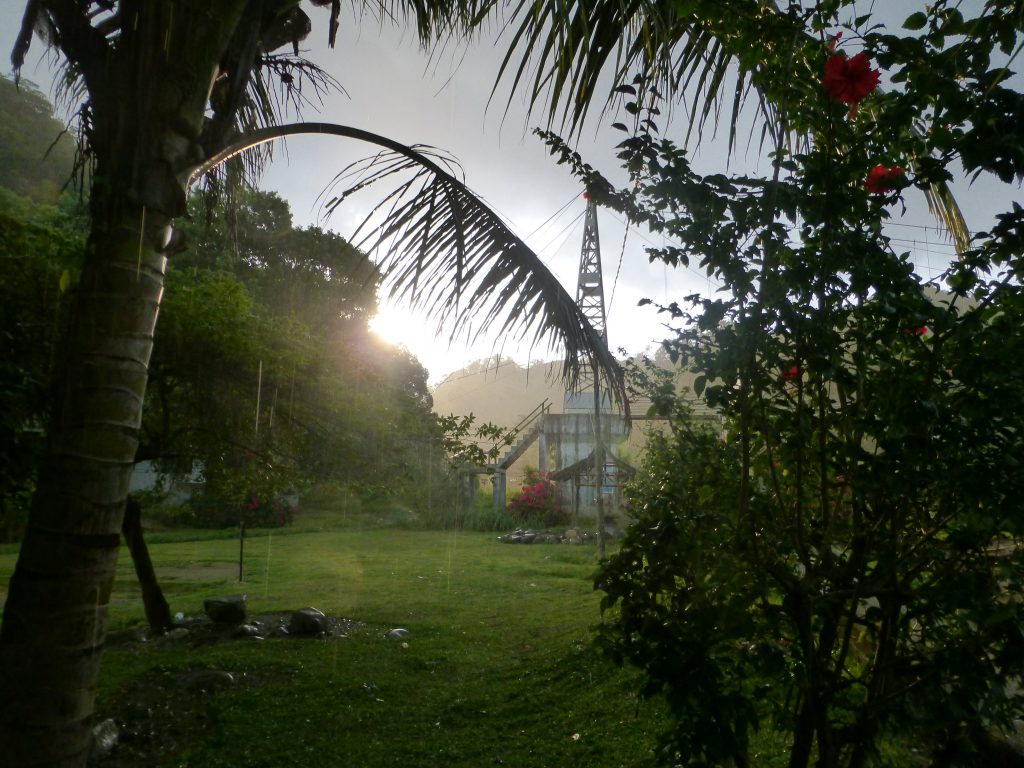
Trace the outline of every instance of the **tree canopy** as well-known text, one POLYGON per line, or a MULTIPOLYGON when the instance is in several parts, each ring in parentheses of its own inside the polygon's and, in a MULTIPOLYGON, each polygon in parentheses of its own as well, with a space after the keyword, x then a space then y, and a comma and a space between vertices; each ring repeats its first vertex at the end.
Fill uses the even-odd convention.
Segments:
POLYGON ((913 188, 925 191, 959 171, 1020 180, 1024 158, 1010 128, 1024 101, 1007 68, 1023 33, 1019 4, 992 1, 969 10, 955 3, 936 3, 906 17, 897 32, 843 2, 780 6, 789 34, 741 18, 730 53, 758 57, 755 81, 777 111, 769 168, 762 174, 697 174, 687 153, 646 118, 655 108, 638 89, 632 107, 642 118, 619 147, 632 184, 616 190, 558 139, 549 136, 553 150, 587 180, 596 197, 675 239, 650 255, 671 265, 697 263, 728 289, 661 307, 683 326, 665 345, 677 363, 699 374, 693 388, 721 416, 718 429, 697 426, 682 399, 647 379, 675 431, 655 444, 629 498, 637 517, 620 551, 604 565, 596 583, 605 593, 602 638, 611 655, 644 671, 643 694, 665 696, 674 717, 663 743, 666 764, 827 766, 906 765, 923 753, 933 764, 988 765, 993 749, 1020 709, 1011 688, 1024 670, 1019 591, 1024 580, 1021 398, 1024 384, 1015 363, 1022 340, 1021 206, 1011 202, 990 231, 974 233, 940 277, 927 284, 888 227, 899 218, 913 188))
POLYGON ((0 126, 0 186, 38 202, 52 204, 56 203, 62 189, 70 182, 74 162, 75 142, 62 123, 54 117, 53 108, 48 99, 31 83, 23 80, 17 87, 9 78, 0 77, 0 112, 7 117, 0 126))

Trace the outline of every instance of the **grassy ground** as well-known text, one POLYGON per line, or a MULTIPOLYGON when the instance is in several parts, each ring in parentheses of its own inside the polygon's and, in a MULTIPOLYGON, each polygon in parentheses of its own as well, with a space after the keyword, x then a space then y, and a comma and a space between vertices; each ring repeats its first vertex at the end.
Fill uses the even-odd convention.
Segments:
MULTIPOLYGON (((384 521, 307 515, 292 530, 254 533, 246 541, 243 583, 238 583, 238 541, 225 533, 179 532, 153 535, 151 552, 172 610, 198 616, 205 596, 248 593, 250 615, 310 606, 362 623, 344 637, 304 640, 233 640, 205 645, 154 642, 114 644, 105 655, 99 700, 99 712, 130 723, 124 749, 150 765, 179 766, 546 766, 642 766, 650 763, 662 717, 654 704, 637 704, 633 677, 595 657, 589 628, 599 620, 598 597, 592 590, 593 550, 569 545, 516 546, 499 543, 493 534, 405 530, 380 524, 384 521), (232 672, 237 682, 217 692, 198 690, 187 675, 210 669, 232 672), (386 637, 395 626, 410 630, 404 642, 386 637)), ((113 629, 142 625, 142 608, 127 552, 123 554, 113 601, 113 629)), ((0 549, 0 582, 5 586, 14 562, 14 548, 0 549)))

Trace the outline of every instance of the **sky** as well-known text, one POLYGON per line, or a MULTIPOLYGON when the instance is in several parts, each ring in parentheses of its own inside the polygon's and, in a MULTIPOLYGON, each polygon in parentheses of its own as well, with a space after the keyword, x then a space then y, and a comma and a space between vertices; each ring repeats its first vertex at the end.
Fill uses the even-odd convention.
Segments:
MULTIPOLYGON (((496 30, 470 45, 450 46, 428 54, 409 31, 366 15, 354 18, 353 5, 344 4, 337 46, 332 50, 326 46, 326 10, 304 4, 313 21, 313 31, 302 47, 305 55, 332 74, 345 90, 305 109, 302 119, 335 122, 375 132, 408 144, 425 144, 449 152, 460 162, 467 183, 537 252, 571 295, 575 295, 585 207, 580 186, 564 166, 558 166, 531 130, 542 123, 542 115, 528 116, 520 98, 504 109, 508 91, 500 87, 493 101, 491 94, 507 39, 496 30)), ((633 353, 644 351, 666 336, 662 317, 651 307, 636 306, 643 297, 663 304, 696 292, 711 293, 719 286, 697 269, 673 269, 648 262, 644 247, 663 244, 660 238, 627 226, 617 215, 602 208, 598 213, 610 347, 633 353)), ((338 170, 374 151, 370 146, 333 138, 299 137, 279 146, 260 186, 279 192, 290 204, 296 224, 323 226, 349 237, 376 200, 371 196, 355 199, 326 220, 317 201, 338 170)), ((439 335, 433 322, 404 305, 384 299, 375 327, 388 341, 406 346, 427 368, 433 384, 466 363, 498 354, 525 362, 556 357, 551 350, 520 345, 510 338, 484 338, 471 345, 462 337, 449 344, 448 337, 459 329, 443 328, 439 335)), ((922 199, 910 197, 906 213, 898 213, 889 231, 896 247, 911 251, 920 273, 928 279, 940 273, 954 250, 936 226, 922 199)), ((954 191, 972 230, 988 228, 995 212, 1008 209, 1010 199, 1021 200, 1020 189, 986 182, 955 184, 954 191)), ((608 126, 616 119, 595 111, 574 143, 585 160, 615 179, 618 173, 613 148, 623 135, 608 126)), ((723 136, 703 142, 693 161, 698 170, 721 172, 728 166, 755 171, 762 162, 755 148, 729 160, 723 136)), ((23 5, 19 0, 0 0, 0 49, 10 51, 23 5)), ((35 41, 23 74, 44 87, 50 78, 43 46, 35 41)), ((900 0, 889 7, 901 19, 921 3, 900 0)))
MULTIPOLYGON (((320 112, 322 119, 363 128, 406 143, 426 144, 449 152, 461 163, 466 183, 509 223, 512 230, 537 252, 571 295, 575 296, 585 211, 582 188, 565 167, 556 165, 532 130, 541 120, 528 118, 519 102, 505 115, 505 90, 488 105, 500 62, 493 39, 456 50, 453 46, 429 56, 409 32, 365 18, 361 24, 343 22, 336 49, 328 50, 316 14, 310 44, 310 58, 324 66, 342 85, 348 95, 331 99, 320 112)), ((649 308, 639 309, 636 304, 645 296, 660 302, 708 288, 706 275, 650 265, 642 248, 653 243, 634 230, 629 233, 618 215, 603 209, 598 213, 610 346, 638 353, 665 337, 659 316, 649 308)), ((439 337, 433 322, 399 303, 385 301, 377 326, 390 340, 405 344, 428 368, 433 383, 470 361, 500 354, 523 362, 554 357, 549 349, 517 345, 514 339, 485 338, 470 346, 463 338, 447 343, 453 328, 443 328, 439 337)), ((291 140, 262 181, 290 201, 298 222, 321 223, 315 199, 337 170, 368 153, 367 145, 311 138, 291 140)), ((614 145, 623 135, 596 121, 582 133, 588 156, 602 157, 609 173, 615 172, 614 145)), ((337 212, 325 224, 345 236, 356 227, 372 197, 337 212)))

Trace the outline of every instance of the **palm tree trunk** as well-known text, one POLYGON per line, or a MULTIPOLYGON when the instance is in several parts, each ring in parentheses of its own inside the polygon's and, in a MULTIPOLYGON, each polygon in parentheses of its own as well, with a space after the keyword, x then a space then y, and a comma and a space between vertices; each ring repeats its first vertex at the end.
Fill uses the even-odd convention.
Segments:
POLYGON ((7 765, 82 765, 88 753, 96 685, 107 622, 126 497, 133 465, 153 337, 167 259, 153 246, 170 221, 152 214, 120 197, 111 209, 122 213, 107 219, 109 227, 98 228, 94 197, 94 228, 63 355, 63 375, 55 390, 56 398, 48 446, 0 628, 0 753, 7 765))
MULTIPOLYGON (((84 267, 60 356, 47 447, 0 630, 0 761, 11 766, 83 766, 88 756, 96 686, 107 624, 126 499, 136 451, 149 362, 166 268, 165 252, 174 219, 186 209, 183 171, 205 152, 199 141, 213 84, 236 29, 246 14, 252 19, 272 5, 238 0, 179 0, 175 2, 121 4, 123 27, 113 42, 100 33, 79 3, 47 3, 47 11, 60 29, 56 44, 82 74, 92 109, 87 133, 96 163, 90 190, 91 228, 84 267)), ((235 58, 233 75, 247 83, 253 58, 235 58)), ((297 4, 294 0, 275 0, 273 11, 297 4)))

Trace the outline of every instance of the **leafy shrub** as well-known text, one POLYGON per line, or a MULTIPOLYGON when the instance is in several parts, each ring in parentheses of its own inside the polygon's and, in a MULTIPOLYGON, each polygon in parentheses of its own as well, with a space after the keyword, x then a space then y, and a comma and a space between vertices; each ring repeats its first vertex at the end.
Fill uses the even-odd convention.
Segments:
POLYGON ((280 495, 276 494, 261 495, 255 492, 249 492, 242 503, 226 500, 211 494, 205 494, 195 497, 183 509, 183 513, 176 523, 187 527, 216 528, 236 526, 244 522, 247 527, 260 528, 277 528, 289 525, 292 521, 297 509, 280 495))
POLYGON ((242 507, 242 516, 247 526, 265 528, 284 527, 292 522, 296 509, 289 502, 278 496, 262 499, 258 493, 251 493, 242 507))
POLYGON ((570 516, 558 505, 555 490, 555 485, 548 472, 529 469, 527 473, 527 483, 518 494, 507 503, 507 509, 511 511, 516 523, 539 527, 557 526, 568 522, 570 516))
MULTIPOLYGON (((1019 47, 1019 25, 1007 26, 1008 6, 995 1, 971 9, 971 20, 945 2, 926 6, 903 22, 911 36, 894 35, 868 15, 854 18, 855 45, 838 44, 853 0, 841 0, 788 16, 720 19, 736 36, 723 43, 741 62, 758 40, 755 83, 780 116, 770 175, 702 175, 649 118, 619 148, 631 184, 618 192, 580 165, 589 188, 626 214, 679 239, 650 255, 674 266, 692 259, 723 285, 717 293, 661 308, 684 321, 665 344, 670 359, 696 375, 693 391, 722 416, 723 438, 708 438, 677 417, 629 498, 640 520, 599 576, 607 619, 603 635, 614 655, 644 671, 644 693, 664 695, 674 717, 662 757, 673 766, 762 766, 754 740, 767 732, 783 737, 790 768, 852 768, 909 763, 882 755, 892 745, 929 751, 930 765, 994 765, 993 735, 1012 727, 1021 705, 1006 683, 1024 675, 1024 640, 1020 620, 1024 587, 1024 410, 1019 360, 1024 353, 1024 208, 997 214, 990 232, 960 233, 946 272, 928 285, 891 235, 890 222, 923 190, 941 202, 953 172, 990 173, 1005 181, 1024 176, 1024 157, 1008 116, 1024 103, 993 59, 1019 47)), ((639 100, 626 106, 636 114, 658 113, 639 100)), ((578 164, 578 156, 553 142, 564 161, 578 164)))

